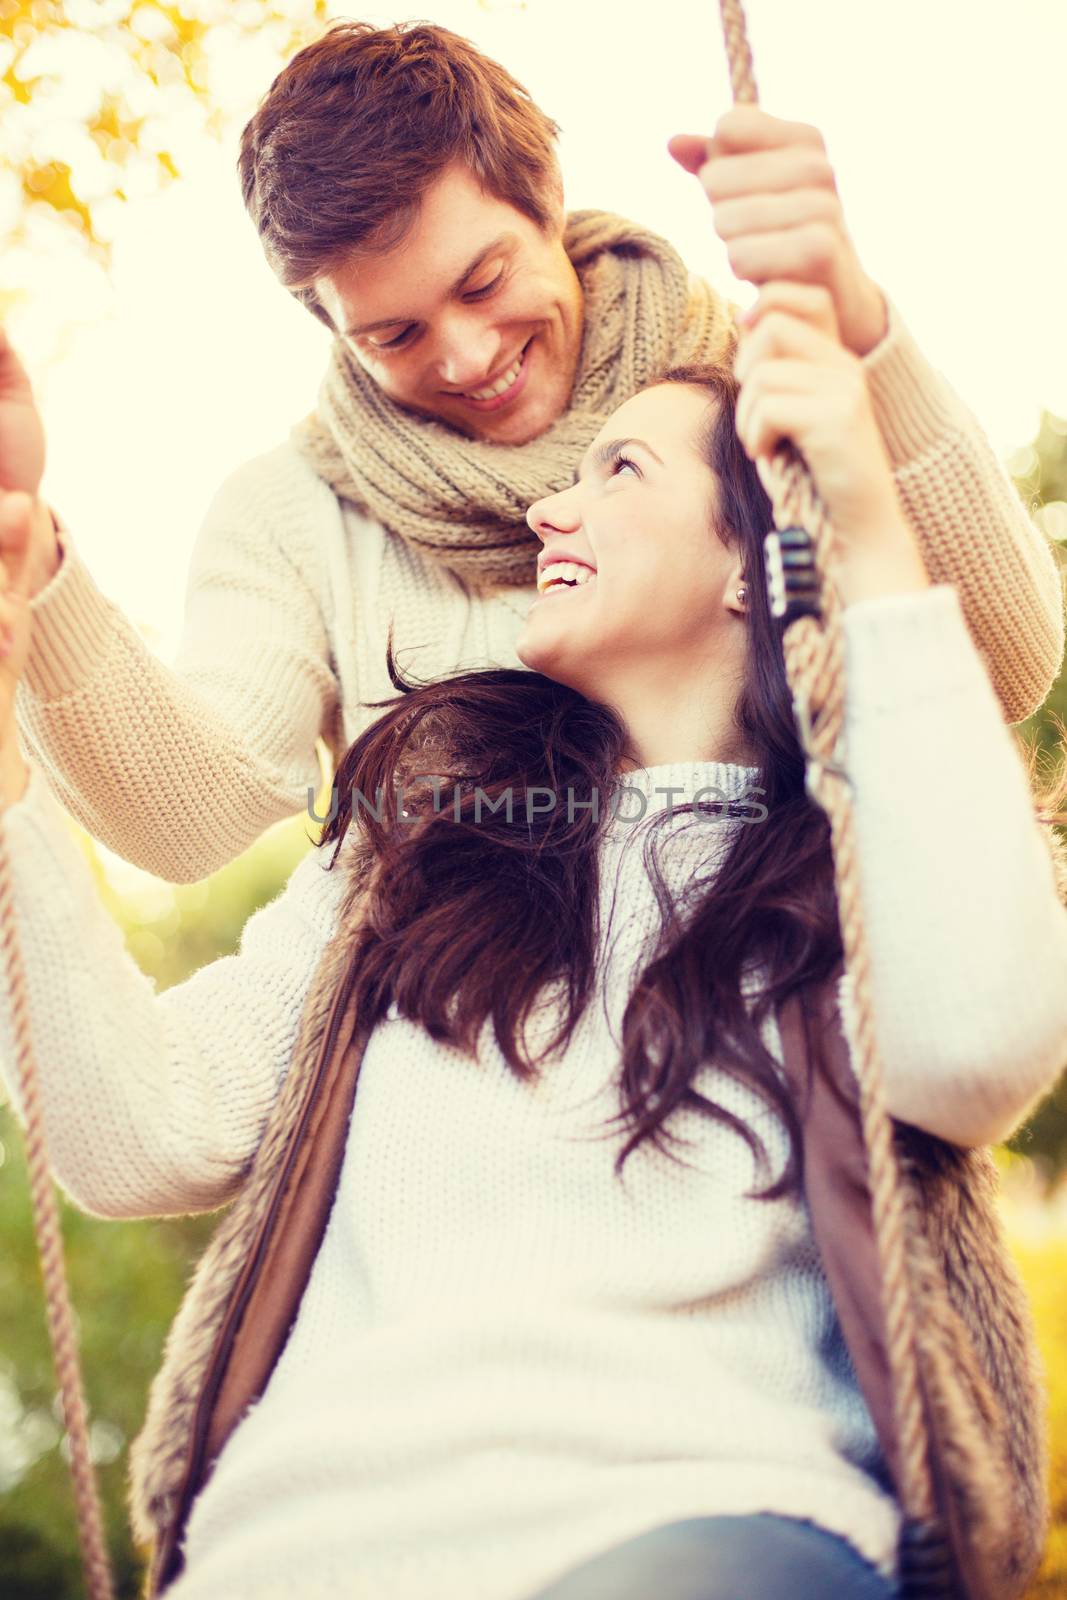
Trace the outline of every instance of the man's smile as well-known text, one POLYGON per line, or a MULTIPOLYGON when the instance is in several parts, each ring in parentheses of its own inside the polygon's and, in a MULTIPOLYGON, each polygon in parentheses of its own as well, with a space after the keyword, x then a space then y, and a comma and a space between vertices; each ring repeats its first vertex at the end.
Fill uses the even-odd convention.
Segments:
POLYGON ((532 336, 511 366, 492 384, 473 392, 449 392, 449 398, 462 400, 466 404, 480 411, 497 410, 518 398, 526 384, 530 363, 528 357, 533 341, 532 336))

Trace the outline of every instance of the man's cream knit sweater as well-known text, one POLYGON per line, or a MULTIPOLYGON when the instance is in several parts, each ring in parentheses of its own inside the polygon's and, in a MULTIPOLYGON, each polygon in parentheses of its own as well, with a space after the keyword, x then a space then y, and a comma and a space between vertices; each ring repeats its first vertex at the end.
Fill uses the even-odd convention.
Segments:
MULTIPOLYGON (((530 1086, 514 1078, 487 1029, 474 1063, 394 1013, 376 1029, 365 1054, 334 1205, 290 1337, 262 1397, 242 1418, 192 1509, 175 1600, 426 1600, 523 1600, 576 1562, 653 1526, 688 1516, 769 1511, 810 1520, 846 1539, 889 1577, 898 1524, 870 1415, 857 1385, 802 1200, 754 1201, 744 1190, 767 1180, 736 1133, 687 1111, 670 1119, 684 1167, 644 1144, 615 1179, 618 1041, 622 1012, 659 919, 629 794, 601 844, 604 923, 596 995, 569 1044, 530 1086)), ((845 613, 848 766, 855 790, 858 874, 870 941, 872 995, 890 1112, 963 1144, 1002 1139, 1053 1084, 1067 1056, 1067 925, 1020 761, 950 585, 849 606, 845 613)), ((283 895, 249 920, 240 949, 159 996, 125 951, 40 769, 33 764, 26 794, 4 814, 49 1149, 58 1179, 83 1208, 111 1218, 210 1210, 233 1194, 289 1067, 307 985, 336 923, 342 875, 314 852, 295 871, 283 895)), ((654 812, 711 785, 739 796, 755 771, 706 761, 670 763, 625 776, 654 812)), ((664 873, 674 893, 715 863, 732 821, 679 819, 665 838, 664 873)), ((777 1177, 786 1154, 781 1125, 755 1096, 709 1062, 697 1087, 759 1129, 777 1177)), ((14 1098, 9 994, 0 975, 0 1072, 14 1098)), ((554 1019, 549 994, 530 1043, 546 1042, 554 1019)), ((781 1041, 770 1017, 764 1044, 780 1060, 781 1041)))
MULTIPOLYGON (((218 869, 251 844, 268 825, 305 808, 307 789, 320 787, 319 735, 336 758, 375 714, 365 703, 394 695, 384 669, 386 629, 392 616, 401 665, 427 677, 467 667, 519 666, 512 647, 533 588, 471 595, 460 581, 336 497, 287 442, 236 472, 217 494, 196 544, 189 575, 184 632, 173 668, 156 659, 121 612, 96 587, 69 533, 60 570, 34 601, 31 653, 16 701, 26 751, 42 765, 64 805, 96 838, 135 864, 174 881, 191 881, 218 869)), ((1062 585, 1052 548, 1027 514, 975 418, 921 354, 890 300, 888 333, 863 362, 901 502, 916 532, 932 582, 952 582, 1008 722, 1027 717, 1043 701, 1059 669, 1064 643, 1062 585)))

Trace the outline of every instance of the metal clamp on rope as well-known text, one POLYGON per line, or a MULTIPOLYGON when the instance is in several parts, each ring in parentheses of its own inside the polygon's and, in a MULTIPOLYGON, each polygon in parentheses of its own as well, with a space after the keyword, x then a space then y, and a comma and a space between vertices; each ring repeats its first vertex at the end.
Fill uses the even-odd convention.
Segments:
POLYGON ((801 527, 794 526, 781 530, 773 530, 764 537, 764 551, 769 599, 772 615, 785 618, 787 623, 802 615, 820 616, 819 597, 819 577, 814 558, 814 547, 810 535, 801 527))
MULTIPOLYGON (((801 615, 821 616, 819 601, 819 577, 815 562, 813 541, 805 529, 794 526, 781 530, 773 530, 764 537, 764 548, 768 593, 772 615, 785 618, 787 625, 801 615)), ((813 734, 809 705, 802 696, 795 696, 794 705, 800 743, 807 756, 805 788, 815 800, 814 783, 819 769, 840 777, 851 786, 851 779, 840 759, 843 755, 843 740, 839 736, 832 758, 819 755, 813 750, 813 734)))

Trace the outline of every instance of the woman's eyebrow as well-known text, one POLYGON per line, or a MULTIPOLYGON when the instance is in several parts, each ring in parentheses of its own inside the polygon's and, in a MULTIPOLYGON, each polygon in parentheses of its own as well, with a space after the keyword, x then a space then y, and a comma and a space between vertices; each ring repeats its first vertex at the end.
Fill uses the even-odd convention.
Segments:
POLYGON ((616 459, 620 451, 629 445, 637 445, 647 452, 660 466, 664 466, 663 461, 647 442, 637 437, 630 437, 603 443, 584 456, 575 474, 572 486, 577 485, 588 466, 604 466, 616 459))

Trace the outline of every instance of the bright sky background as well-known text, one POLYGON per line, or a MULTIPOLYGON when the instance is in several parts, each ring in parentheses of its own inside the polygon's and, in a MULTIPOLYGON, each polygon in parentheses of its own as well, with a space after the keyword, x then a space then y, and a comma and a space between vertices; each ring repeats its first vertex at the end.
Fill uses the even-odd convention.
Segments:
MULTIPOLYGON (((850 230, 865 268, 889 291, 921 346, 977 413, 1003 458, 1033 439, 1042 406, 1067 417, 1067 210, 1063 203, 1063 65, 1067 60, 1067 4, 1054 0, 750 0, 748 10, 761 104, 775 115, 814 123, 827 141, 850 230)), ((110 286, 58 253, 35 265, 31 299, 9 319, 10 331, 31 367, 46 416, 50 453, 45 489, 68 522, 97 581, 167 658, 178 644, 188 557, 203 513, 218 483, 240 462, 277 442, 312 405, 327 352, 328 334, 273 281, 241 204, 234 169, 234 146, 204 139, 190 175, 159 197, 129 203, 117 220, 110 286)), ((422 11, 341 11, 381 23, 427 16, 468 36, 506 65, 564 128, 561 150, 569 206, 615 209, 667 234, 693 268, 747 305, 756 290, 733 279, 701 189, 666 155, 666 140, 677 131, 710 132, 730 101, 716 0, 658 0, 654 6, 622 8, 608 0, 436 0, 422 11)), ((227 104, 243 119, 276 70, 266 53, 249 45, 224 73, 227 104)))

